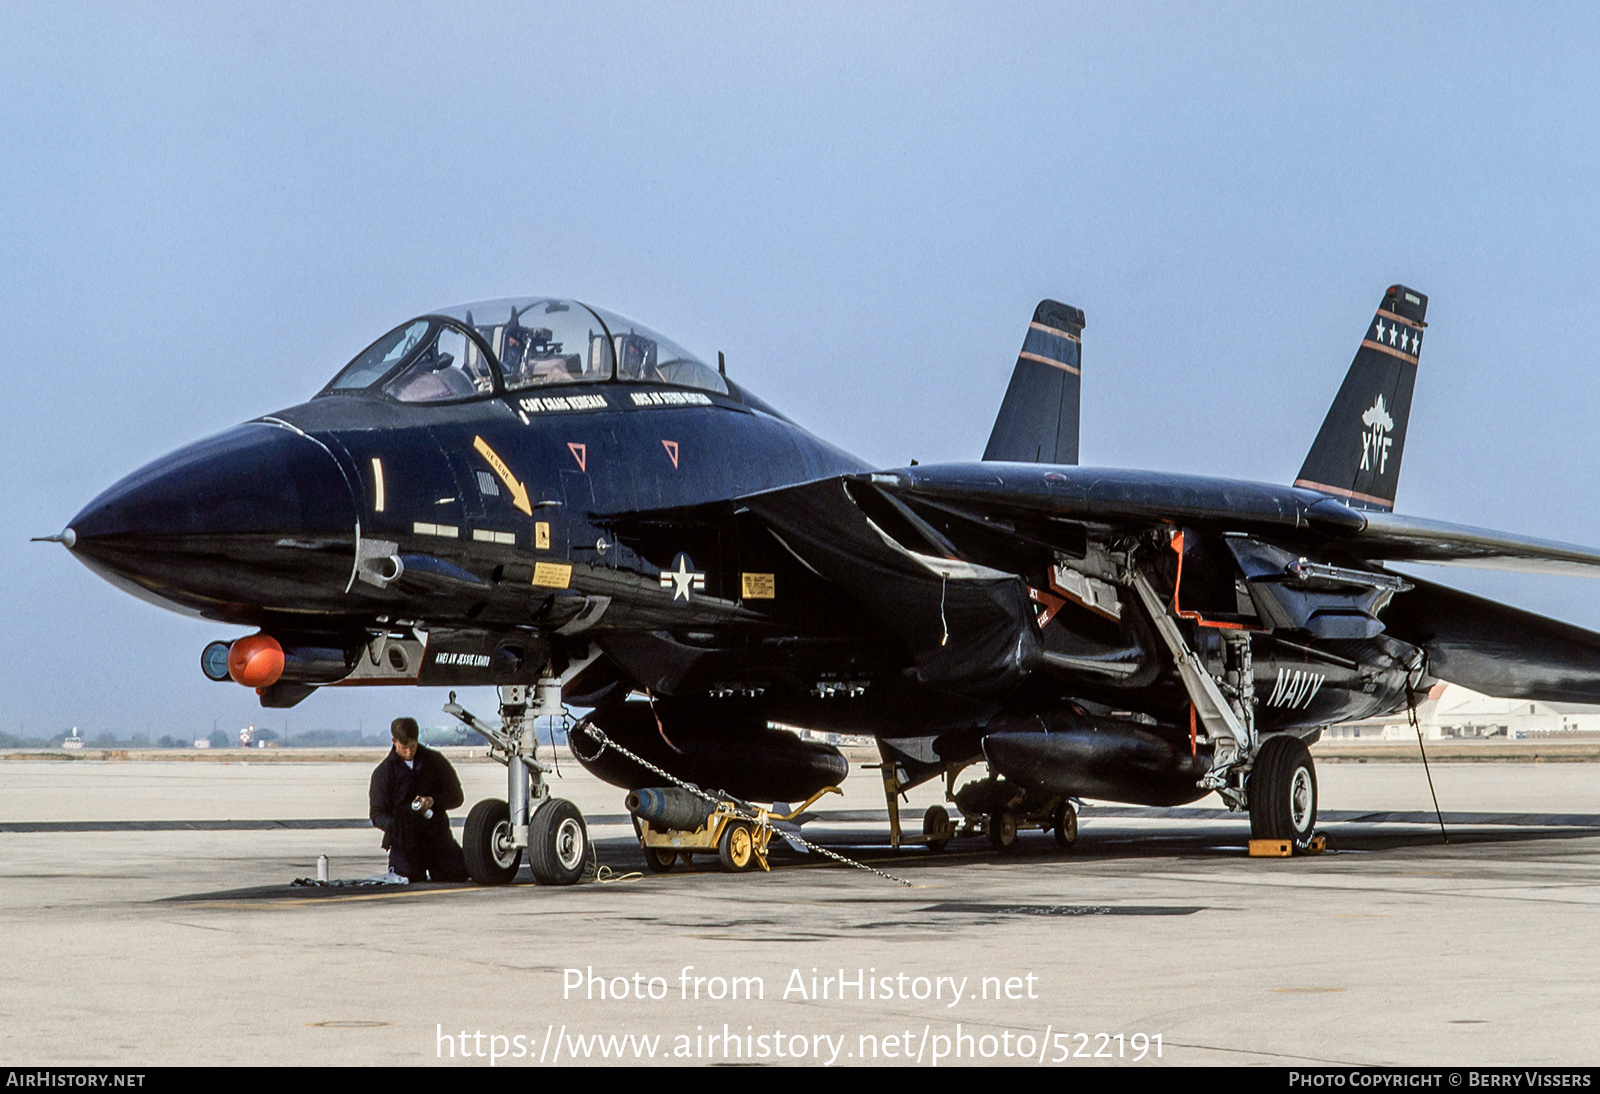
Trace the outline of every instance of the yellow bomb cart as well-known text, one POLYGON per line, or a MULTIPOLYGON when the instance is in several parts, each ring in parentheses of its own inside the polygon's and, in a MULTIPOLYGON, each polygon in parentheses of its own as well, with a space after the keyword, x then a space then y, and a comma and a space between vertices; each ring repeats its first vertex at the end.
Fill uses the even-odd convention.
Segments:
POLYGON ((769 870, 767 850, 774 831, 772 822, 791 822, 827 793, 843 793, 833 785, 817 792, 803 804, 787 812, 778 812, 728 798, 716 800, 679 787, 645 788, 629 792, 625 806, 634 819, 647 866, 653 872, 669 871, 679 859, 692 868, 692 855, 716 855, 728 871, 769 870))

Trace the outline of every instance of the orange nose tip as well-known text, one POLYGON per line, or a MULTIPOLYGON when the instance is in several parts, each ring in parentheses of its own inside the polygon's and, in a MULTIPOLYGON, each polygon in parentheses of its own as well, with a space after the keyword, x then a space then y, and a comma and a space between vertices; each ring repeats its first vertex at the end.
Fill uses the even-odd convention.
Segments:
POLYGON ((270 686, 279 680, 283 672, 285 663, 283 649, 276 639, 264 634, 258 634, 235 641, 230 648, 228 658, 228 669, 230 677, 236 682, 249 687, 262 688, 270 686))

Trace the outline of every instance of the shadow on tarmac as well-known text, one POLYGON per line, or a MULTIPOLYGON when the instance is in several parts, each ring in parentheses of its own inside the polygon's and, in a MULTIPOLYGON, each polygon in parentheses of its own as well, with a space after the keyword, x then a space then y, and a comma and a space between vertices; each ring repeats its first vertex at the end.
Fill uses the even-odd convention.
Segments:
MULTIPOLYGON (((979 864, 995 867, 1031 867, 1050 863, 1104 866, 1131 860, 1170 859, 1187 868, 1246 858, 1248 830, 1241 822, 1223 831, 1212 823, 1198 830, 1156 832, 1119 823, 1124 817, 1169 813, 1165 810, 1087 811, 1078 842, 1070 851, 1057 848, 1050 833, 1024 832, 1010 851, 996 851, 983 838, 961 838, 939 853, 913 843, 894 850, 888 846, 881 827, 842 827, 809 836, 813 841, 867 865, 900 872, 942 871, 979 864)), ((1563 825, 1569 816, 1522 814, 1471 814, 1473 823, 1455 825, 1447 813, 1448 843, 1443 842, 1432 814, 1351 814, 1360 821, 1336 821, 1321 829, 1329 849, 1320 856, 1297 856, 1296 862, 1329 861, 1348 855, 1375 855, 1422 848, 1438 850, 1507 845, 1527 845, 1600 836, 1600 824, 1563 825)), ((510 885, 488 889, 471 884, 426 883, 382 886, 259 886, 166 897, 160 903, 219 906, 263 902, 292 906, 471 893, 537 887, 525 872, 510 885)), ((647 874, 637 841, 625 836, 594 841, 600 862, 615 876, 636 872, 660 882, 721 872, 713 857, 698 856, 691 872, 680 866, 660 875, 647 874)), ((989 905, 980 903, 935 906, 925 911, 1042 915, 1117 914, 1187 915, 1202 908, 1188 906, 1167 908, 989 905)), ((838 864, 775 844, 770 858, 773 872, 844 869, 838 864)), ((586 886, 549 888, 550 894, 587 890, 586 886)), ((1231 816, 1219 809, 1219 817, 1194 818, 1210 821, 1231 816)), ((660 893, 656 885, 639 892, 660 893)))

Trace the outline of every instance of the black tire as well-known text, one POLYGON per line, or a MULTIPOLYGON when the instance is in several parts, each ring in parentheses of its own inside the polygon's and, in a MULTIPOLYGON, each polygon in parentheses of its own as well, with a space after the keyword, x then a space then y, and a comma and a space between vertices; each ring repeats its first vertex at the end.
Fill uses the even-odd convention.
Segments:
POLYGON ((924 815, 922 829, 926 846, 931 850, 937 852, 943 851, 948 844, 951 827, 948 811, 941 805, 936 804, 929 807, 924 815))
POLYGON ((718 854, 724 869, 734 872, 745 872, 757 866, 757 860, 753 833, 749 825, 735 820, 726 825, 719 841, 718 854))
POLYGON ((1056 844, 1063 850, 1071 850, 1076 844, 1078 837, 1078 822, 1077 813, 1069 802, 1062 802, 1053 813, 1052 823, 1056 844))
POLYGON ((1012 810, 1006 808, 989 815, 988 834, 991 842, 996 849, 1004 852, 1012 850, 1016 846, 1018 833, 1016 815, 1012 810))
POLYGON ((678 854, 673 850, 645 846, 643 849, 646 867, 651 873, 663 873, 671 870, 678 860, 678 854))
POLYGON ((1317 814, 1317 785, 1313 760, 1307 747, 1300 739, 1286 734, 1267 738, 1258 752, 1248 783, 1252 839, 1287 839, 1302 845, 1315 834, 1317 814))
POLYGON ((571 885, 580 880, 589 848, 586 828, 580 809, 570 801, 552 798, 541 804, 530 820, 529 847, 529 863, 535 880, 545 885, 571 885))
POLYGON ((468 874, 479 885, 503 885, 514 879, 521 861, 522 849, 510 846, 511 834, 509 807, 505 800, 487 799, 474 804, 466 820, 462 848, 468 874))

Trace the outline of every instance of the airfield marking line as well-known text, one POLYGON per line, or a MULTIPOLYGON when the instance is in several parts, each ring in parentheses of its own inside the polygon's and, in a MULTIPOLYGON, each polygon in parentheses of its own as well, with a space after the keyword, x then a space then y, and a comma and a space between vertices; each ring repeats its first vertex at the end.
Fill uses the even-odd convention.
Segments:
MULTIPOLYGON (((1314 889, 1328 892, 1363 893, 1378 893, 1394 896, 1419 897, 1450 897, 1574 906, 1593 909, 1596 905, 1595 901, 1553 899, 1511 895, 1502 895, 1473 886, 1420 888, 1386 887, 1375 885, 1325 885, 1297 883, 1296 879, 1252 879, 1154 874, 1148 874, 1144 877, 1190 883, 1198 881, 1259 887, 1278 886, 1287 889, 1314 889)), ((1525 884, 1515 887, 1520 890, 1531 887, 1525 884)), ((1506 888, 1513 888, 1512 883, 1506 882, 1506 888)))
POLYGON ((1210 883, 1241 886, 1356 893, 1370 892, 1401 893, 1411 895, 1450 891, 1443 887, 1411 887, 1381 884, 1382 879, 1376 878, 1353 879, 1356 883, 1340 883, 1337 879, 1319 883, 1318 879, 1285 877, 1271 878, 1266 877, 1256 878, 1233 876, 1153 873, 1142 876, 1185 884, 1210 883))
MULTIPOLYGON (((1008 1028, 1036 1028, 1025 1025, 1018 1027, 998 1018, 974 1017, 970 1016, 962 1020, 974 1029, 985 1029, 1002 1030, 1008 1028)), ((923 1011, 910 1011, 893 1007, 887 1007, 874 1012, 883 1017, 902 1019, 912 1022, 918 1017, 926 1017, 923 1011)), ((798 1009, 808 1008, 824 1014, 834 1014, 832 1007, 824 1007, 821 1000, 803 1000, 790 1004, 798 1009)))
POLYGON ((1302 1061, 1330 1066, 1351 1067, 1396 1067, 1405 1065, 1363 1063, 1257 1050, 1169 1041, 1164 1040, 1164 1044, 1176 1047, 1186 1047, 1203 1051, 1228 1052, 1279 1060, 1302 1061))
POLYGON ((456 889, 364 894, 354 894, 346 896, 252 901, 248 900, 191 902, 184 906, 211 909, 238 909, 242 907, 300 907, 319 904, 382 900, 409 897, 441 896, 479 892, 477 888, 456 889))
MULTIPOLYGON (((1598 887, 1593 882, 1585 884, 1578 883, 1523 884, 1509 883, 1501 883, 1490 885, 1467 886, 1459 891, 1489 898, 1514 899, 1524 899, 1516 895, 1520 893, 1536 894, 1558 890, 1568 890, 1575 889, 1592 892, 1598 887)), ((1564 900, 1547 898, 1534 895, 1529 898, 1541 903, 1579 903, 1593 905, 1595 901, 1564 900)))
POLYGON ((237 933, 226 928, 215 927, 175 920, 169 920, 168 923, 172 925, 179 925, 196 929, 200 929, 222 933, 237 933))

